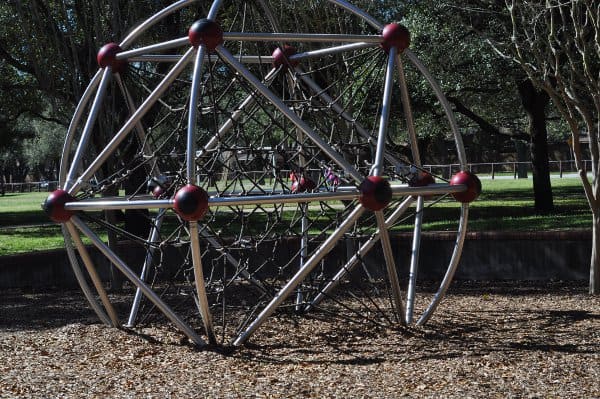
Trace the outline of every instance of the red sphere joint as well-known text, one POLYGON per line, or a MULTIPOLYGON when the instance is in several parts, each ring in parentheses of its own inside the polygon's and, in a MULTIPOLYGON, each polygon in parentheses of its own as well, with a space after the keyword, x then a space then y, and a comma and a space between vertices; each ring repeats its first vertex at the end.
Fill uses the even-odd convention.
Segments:
POLYGON ((67 202, 72 202, 76 200, 73 197, 65 191, 61 189, 59 189, 52 192, 47 198, 42 205, 42 208, 51 220, 57 223, 64 223, 68 221, 75 212, 64 209, 67 202))
POLYGON ((274 50, 272 54, 273 60, 273 65, 276 69, 283 65, 285 67, 291 67, 293 68, 297 66, 299 62, 296 60, 289 60, 290 57, 296 54, 296 50, 293 46, 286 45, 282 48, 278 47, 274 50))
POLYGON ((311 179, 307 177, 301 177, 300 179, 293 182, 291 188, 292 193, 298 193, 310 191, 315 190, 316 186, 315 182, 311 179))
POLYGON ((452 193, 452 196, 458 201, 462 203, 469 203, 477 199, 480 194, 482 190, 481 180, 474 174, 470 172, 466 171, 460 171, 453 176, 450 181, 450 185, 465 185, 466 189, 464 192, 452 193))
POLYGON ((165 195, 166 191, 164 187, 160 185, 158 185, 152 190, 152 194, 154 198, 159 198, 165 195))
POLYGON ((409 186, 414 187, 421 187, 436 183, 435 182, 435 179, 430 173, 422 171, 419 171, 416 177, 409 182, 409 186))
POLYGON ((102 47, 99 51, 97 55, 97 62, 101 68, 110 67, 114 73, 121 73, 125 71, 127 67, 127 60, 117 60, 116 55, 123 50, 121 48, 117 43, 108 43, 102 47))
POLYGON ((194 185, 188 184, 177 191, 174 198, 174 209, 181 218, 187 221, 198 221, 205 215, 209 207, 208 203, 209 197, 206 191, 200 187, 194 185))
POLYGON ((372 211, 379 211, 386 207, 390 202, 392 198, 392 190, 388 181, 379 176, 369 176, 360 184, 359 189, 360 192, 359 201, 364 207, 372 211))
POLYGON ((192 24, 189 30, 188 35, 191 45, 197 47, 203 44, 210 51, 214 51, 216 47, 224 42, 223 35, 223 31, 219 24, 212 20, 208 19, 200 19, 192 24))
POLYGON ((392 23, 385 26, 382 32, 382 38, 383 38, 381 46, 387 52, 391 47, 395 47, 399 52, 403 52, 407 48, 410 46, 411 39, 409 30, 405 26, 396 23, 392 23))

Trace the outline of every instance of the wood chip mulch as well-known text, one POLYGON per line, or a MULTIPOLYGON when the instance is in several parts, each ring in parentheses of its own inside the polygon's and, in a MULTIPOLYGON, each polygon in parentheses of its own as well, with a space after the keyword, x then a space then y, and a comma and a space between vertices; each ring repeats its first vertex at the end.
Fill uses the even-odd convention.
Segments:
POLYGON ((463 398, 467 397, 504 398, 508 397, 557 398, 600 398, 600 297, 588 295, 585 284, 463 283, 455 284, 430 323, 424 328, 374 328, 367 324, 343 323, 315 315, 296 318, 285 315, 274 316, 258 332, 249 344, 229 354, 198 350, 181 339, 181 335, 168 326, 143 329, 135 332, 109 328, 99 323, 78 291, 0 291, 0 398, 222 398, 254 397, 261 398, 313 397, 317 398, 406 397, 463 398))

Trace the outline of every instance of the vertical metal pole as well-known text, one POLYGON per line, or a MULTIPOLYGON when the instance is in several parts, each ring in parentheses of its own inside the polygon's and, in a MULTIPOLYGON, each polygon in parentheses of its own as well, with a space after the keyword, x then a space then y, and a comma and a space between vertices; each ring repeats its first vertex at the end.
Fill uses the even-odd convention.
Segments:
MULTIPOLYGON (((302 213, 301 227, 302 231, 301 243, 300 258, 299 270, 303 269, 308 253, 308 220, 307 216, 308 208, 308 203, 304 203, 299 205, 301 209, 302 213)), ((302 308, 303 296, 302 289, 298 288, 297 292, 296 301, 296 311, 300 311, 302 308)))
MULTIPOLYGON (((155 223, 151 230, 149 242, 153 244, 158 242, 161 226, 167 209, 160 209, 155 219, 155 223)), ((142 297, 142 289, 137 288, 128 320, 127 327, 132 327, 136 324, 136 319, 142 297)), ((146 281, 148 272, 152 264, 156 249, 152 247, 148 249, 148 250, 140 275, 140 280, 146 281)))
POLYGON ((389 121, 389 117, 391 109, 391 101, 393 82, 393 78, 395 62, 397 51, 395 47, 390 47, 384 84, 384 90, 382 102, 382 106, 379 124, 377 143, 375 158, 371 173, 375 176, 380 176, 383 174, 385 147, 386 138, 388 131, 389 121))
MULTIPOLYGON (((392 92, 395 61, 397 51, 395 47, 390 47, 385 79, 381 113, 375 159, 372 169, 372 173, 375 177, 383 174, 385 146, 386 138, 388 131, 392 92)), ((385 222, 384 215, 382 211, 375 212, 381 242, 393 298, 395 312, 397 319, 403 322, 404 307, 395 262, 388 231, 385 222)))
POLYGON ((242 332, 234 342, 233 345, 238 346, 243 344, 265 321, 276 309, 283 301, 285 301, 294 290, 318 264, 323 257, 328 254, 338 241, 363 213, 365 209, 359 204, 344 221, 327 239, 314 253, 310 259, 305 264, 302 270, 299 270, 277 294, 273 299, 247 328, 246 330, 242 332))
POLYGON ((91 279, 110 318, 113 327, 118 327, 120 324, 117 314, 109 299, 95 268, 91 258, 81 239, 81 238, 72 223, 67 222, 65 225, 69 232, 79 253, 91 279))
POLYGON ((138 278, 132 270, 100 239, 76 216, 72 216, 71 221, 84 235, 88 237, 97 248, 136 286, 139 287, 149 300, 155 304, 157 308, 197 345, 202 346, 206 345, 205 341, 196 334, 193 329, 189 326, 173 312, 169 306, 165 304, 151 288, 138 278))
POLYGON ((406 324, 410 324, 413 320, 416 286, 419 263, 419 257, 422 228, 422 224, 424 204, 424 197, 419 195, 417 203, 413 236, 409 276, 407 292, 407 301, 405 318, 406 324))
MULTIPOLYGON (((379 230, 377 230, 359 249, 355 255, 351 258, 325 286, 321 291, 305 309, 307 311, 316 306, 326 298, 328 294, 332 291, 347 274, 350 273, 359 262, 373 247, 380 240, 379 230)), ((392 214, 388 218, 385 222, 386 224, 386 228, 390 228, 406 211, 414 201, 414 197, 410 196, 400 204, 392 214)))

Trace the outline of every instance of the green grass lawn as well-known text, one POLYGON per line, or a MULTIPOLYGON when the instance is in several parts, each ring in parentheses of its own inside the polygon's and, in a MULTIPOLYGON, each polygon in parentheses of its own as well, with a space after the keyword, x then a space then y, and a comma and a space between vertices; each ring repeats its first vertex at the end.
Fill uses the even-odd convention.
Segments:
MULTIPOLYGON (((499 230, 506 231, 524 231, 565 230, 577 228, 588 228, 591 224, 591 216, 579 179, 552 179, 555 209, 551 215, 543 216, 535 215, 531 179, 514 180, 510 179, 495 180, 483 179, 483 194, 470 206, 469 230, 474 231, 499 230)), ((40 206, 49 193, 10 193, 0 197, 0 256, 56 248, 64 247, 60 226, 49 221, 40 206)), ((426 209, 424 215, 424 231, 447 231, 456 229, 459 205, 455 201, 446 199, 426 209)), ((411 231, 413 227, 411 220, 397 228, 401 231, 411 231)))

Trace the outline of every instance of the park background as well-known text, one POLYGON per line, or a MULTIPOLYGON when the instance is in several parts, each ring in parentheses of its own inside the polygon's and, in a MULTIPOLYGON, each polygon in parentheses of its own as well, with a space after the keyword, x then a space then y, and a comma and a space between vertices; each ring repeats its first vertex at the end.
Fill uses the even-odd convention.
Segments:
MULTIPOLYGON (((0 3, 0 191, 0 268, 23 269, 24 258, 37 255, 39 287, 26 278, 23 289, 0 288, 0 397, 119 397, 395 397, 599 397, 599 335, 598 297, 587 295, 587 275, 574 282, 555 281, 486 283, 458 282, 431 327, 404 332, 353 325, 342 329, 327 320, 276 319, 267 338, 233 355, 197 351, 172 333, 155 340, 100 325, 78 291, 40 288, 45 278, 39 271, 63 244, 60 227, 48 222, 39 205, 54 188, 64 136, 76 103, 96 69, 95 55, 104 43, 121 39, 134 24, 171 2, 164 0, 97 0, 84 2, 63 0, 10 0, 0 3)), ((484 192, 472 206, 469 240, 498 241, 499 234, 522 243, 521 255, 528 251, 528 240, 570 241, 588 253, 583 265, 564 264, 565 268, 589 271, 595 195, 581 185, 580 169, 591 178, 597 175, 597 133, 582 121, 573 125, 563 113, 565 106, 540 75, 527 68, 535 59, 532 52, 517 53, 514 44, 536 39, 551 52, 548 14, 563 19, 557 2, 511 1, 359 1, 354 2, 383 21, 398 20, 412 31, 412 47, 439 80, 457 115, 473 170, 482 177, 484 192), (515 36, 509 7, 534 15, 515 36)), ((452 161, 445 158, 446 138, 435 120, 419 120, 429 133, 424 139, 429 164, 447 167, 452 161)), ((596 81, 578 88, 583 103, 599 96, 597 73, 599 69, 598 19, 586 25, 597 34, 584 38, 595 46, 588 64, 596 81)), ((428 212, 425 229, 435 235, 449 228, 445 210, 448 202, 428 212)), ((325 24, 336 23, 334 15, 314 15, 308 2, 296 1, 292 15, 325 24)), ((431 98, 418 90, 412 93, 415 108, 431 106, 431 98)), ((561 7, 600 7, 592 1, 566 1, 561 7)), ((582 65, 574 59, 561 65, 575 72, 582 65)), ((575 39, 577 30, 561 29, 562 38, 575 39)), ((591 108, 591 126, 598 126, 598 108, 591 108)), ((199 14, 205 15, 210 2, 199 1, 199 14)), ((164 29, 182 30, 175 24, 164 29)))

